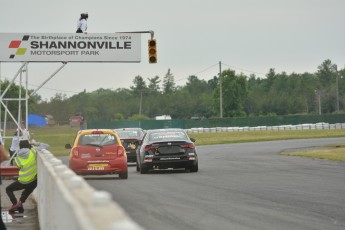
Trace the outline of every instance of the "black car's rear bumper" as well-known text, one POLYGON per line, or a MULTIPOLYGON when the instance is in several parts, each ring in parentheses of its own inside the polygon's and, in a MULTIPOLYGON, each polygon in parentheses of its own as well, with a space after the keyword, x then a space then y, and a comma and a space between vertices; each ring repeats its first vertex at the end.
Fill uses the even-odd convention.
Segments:
POLYGON ((162 161, 162 158, 153 158, 151 162, 147 161, 142 162, 142 167, 149 169, 154 167, 155 166, 162 169, 169 168, 175 168, 173 169, 181 168, 185 168, 187 169, 198 164, 197 159, 196 157, 194 160, 190 160, 187 158, 177 159, 175 159, 180 157, 178 157, 170 156, 172 157, 164 158, 162 161))
POLYGON ((126 151, 127 158, 127 162, 136 162, 137 157, 136 154, 135 150, 133 151, 126 151))

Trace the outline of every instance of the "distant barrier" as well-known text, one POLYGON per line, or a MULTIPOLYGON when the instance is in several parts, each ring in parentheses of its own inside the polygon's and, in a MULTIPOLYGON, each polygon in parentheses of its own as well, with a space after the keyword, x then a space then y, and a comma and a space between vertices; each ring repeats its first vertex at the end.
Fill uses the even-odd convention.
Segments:
POLYGON ((291 125, 269 126, 265 126, 247 127, 249 126, 241 127, 223 127, 205 128, 203 127, 187 129, 187 132, 193 133, 226 132, 234 132, 255 131, 269 131, 290 130, 315 130, 336 129, 344 129, 345 127, 345 123, 330 124, 326 123, 318 123, 314 124, 309 124, 291 125))
POLYGON ((142 230, 142 228, 130 219, 121 207, 111 199, 111 195, 107 192, 103 191, 97 191, 87 184, 87 183, 82 177, 78 176, 58 159, 53 156, 53 154, 46 150, 42 150, 38 152, 38 185, 35 191, 34 195, 37 201, 38 214, 39 218, 40 229, 59 229, 63 230, 67 229, 90 230, 142 230))
POLYGON ((320 124, 325 123, 332 124, 345 123, 345 114, 326 114, 324 115, 300 115, 278 116, 243 117, 220 118, 204 119, 189 119, 181 120, 177 119, 169 120, 150 120, 128 121, 120 121, 122 120, 114 121, 89 121, 87 128, 108 128, 112 129, 117 128, 139 127, 147 130, 150 129, 175 128, 189 129, 199 127, 209 128, 216 127, 258 127, 263 126, 267 127, 276 126, 284 126, 304 124, 320 124))

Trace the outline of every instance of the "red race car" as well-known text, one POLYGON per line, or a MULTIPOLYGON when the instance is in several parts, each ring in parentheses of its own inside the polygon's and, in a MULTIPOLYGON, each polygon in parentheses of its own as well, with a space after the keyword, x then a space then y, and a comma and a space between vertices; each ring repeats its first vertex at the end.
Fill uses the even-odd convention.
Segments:
POLYGON ((76 174, 85 175, 95 175, 114 174, 118 174, 120 179, 128 179, 127 160, 126 149, 123 147, 117 134, 113 130, 107 129, 90 129, 88 130, 80 130, 75 138, 73 146, 66 144, 65 148, 70 149, 69 166, 76 174))

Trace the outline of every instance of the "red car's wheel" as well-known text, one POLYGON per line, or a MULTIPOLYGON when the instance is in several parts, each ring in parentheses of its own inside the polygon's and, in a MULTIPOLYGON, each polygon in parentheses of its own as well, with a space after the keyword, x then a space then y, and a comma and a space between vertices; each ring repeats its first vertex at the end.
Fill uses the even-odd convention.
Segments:
POLYGON ((128 179, 128 171, 124 172, 119 173, 119 178, 122 179, 128 179))

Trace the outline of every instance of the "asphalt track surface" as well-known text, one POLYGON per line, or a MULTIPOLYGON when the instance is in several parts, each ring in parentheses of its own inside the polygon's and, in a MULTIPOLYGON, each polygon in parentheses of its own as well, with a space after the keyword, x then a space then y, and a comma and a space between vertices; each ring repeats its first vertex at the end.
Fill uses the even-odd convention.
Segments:
POLYGON ((279 152, 313 147, 329 143, 337 143, 344 142, 344 138, 296 140, 202 146, 197 147, 199 158, 199 172, 195 173, 186 172, 182 170, 172 170, 156 171, 142 175, 136 171, 135 166, 129 167, 129 180, 123 180, 111 178, 85 178, 89 184, 98 190, 104 190, 110 192, 114 200, 121 205, 133 220, 147 230, 183 230, 187 229, 218 230, 251 230, 256 229, 261 230, 288 230, 345 229, 345 163, 307 158, 283 156, 279 152))

